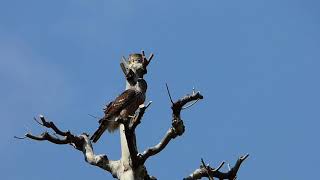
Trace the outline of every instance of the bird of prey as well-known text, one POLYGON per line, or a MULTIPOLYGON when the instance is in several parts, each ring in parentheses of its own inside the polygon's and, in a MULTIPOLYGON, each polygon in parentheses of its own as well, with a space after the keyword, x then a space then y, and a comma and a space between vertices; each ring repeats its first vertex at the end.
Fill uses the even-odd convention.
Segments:
POLYGON ((110 132, 112 132, 119 128, 119 122, 116 121, 120 118, 122 119, 126 119, 131 116, 134 115, 139 106, 140 105, 144 103, 146 95, 147 85, 146 81, 144 79, 140 78, 137 81, 136 85, 125 91, 106 107, 104 112, 105 116, 101 119, 99 121, 100 126, 99 127, 92 136, 91 139, 93 142, 97 142, 98 140, 104 132, 106 129, 110 132))

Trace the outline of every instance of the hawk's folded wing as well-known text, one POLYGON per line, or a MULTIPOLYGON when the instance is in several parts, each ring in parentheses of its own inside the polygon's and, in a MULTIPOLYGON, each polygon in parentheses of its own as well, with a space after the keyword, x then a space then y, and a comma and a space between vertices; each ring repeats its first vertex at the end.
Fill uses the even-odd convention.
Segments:
POLYGON ((99 121, 100 124, 99 127, 95 132, 90 139, 94 141, 92 142, 97 142, 106 129, 107 129, 111 132, 115 130, 117 125, 119 124, 112 119, 116 118, 119 115, 122 110, 127 108, 131 103, 131 102, 135 101, 136 95, 136 91, 131 89, 125 91, 120 95, 111 103, 108 105, 104 112, 105 116, 101 119, 99 121))

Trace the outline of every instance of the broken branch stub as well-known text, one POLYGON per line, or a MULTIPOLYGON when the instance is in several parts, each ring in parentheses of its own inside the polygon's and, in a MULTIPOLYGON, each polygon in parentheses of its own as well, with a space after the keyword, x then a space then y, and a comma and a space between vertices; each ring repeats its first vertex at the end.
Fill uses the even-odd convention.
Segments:
POLYGON ((197 169, 187 177, 183 179, 186 180, 195 180, 203 178, 201 177, 206 177, 210 179, 217 178, 220 180, 225 180, 223 179, 231 180, 235 180, 240 167, 243 161, 246 160, 249 155, 250 154, 246 154, 246 155, 240 157, 237 161, 235 165, 227 172, 221 172, 220 170, 225 163, 226 162, 222 162, 217 168, 212 168, 209 166, 204 164, 203 160, 202 163, 202 164, 199 169, 197 169))

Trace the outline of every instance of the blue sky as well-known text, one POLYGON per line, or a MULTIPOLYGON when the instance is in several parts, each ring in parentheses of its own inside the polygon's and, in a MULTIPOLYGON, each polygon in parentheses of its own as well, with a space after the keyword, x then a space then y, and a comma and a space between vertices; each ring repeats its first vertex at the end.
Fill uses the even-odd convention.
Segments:
MULTIPOLYGON (((86 0, 42 1, 38 0, 20 1, 14 0, 0 2, 0 110, 2 126, 1 130, 0 163, 1 179, 9 180, 100 179, 113 179, 110 175, 99 169, 85 163, 82 154, 67 146, 58 146, 46 142, 22 141, 11 138, 15 135, 23 135, 27 130, 37 134, 44 130, 32 121, 32 117, 42 114, 53 120, 63 129, 69 129, 76 133, 93 132, 97 126, 96 120, 86 114, 102 116, 102 107, 124 89, 124 82, 119 65, 120 57, 144 49, 147 53, 154 52, 155 56, 146 78, 149 84, 148 99, 154 102, 147 112, 137 133, 140 150, 157 143, 170 126, 170 105, 165 88, 165 82, 169 84, 173 96, 177 98, 191 91, 193 86, 202 92, 206 99, 182 113, 186 127, 185 134, 171 143, 162 153, 146 162, 150 174, 161 179, 182 179, 199 166, 201 157, 214 166, 225 160, 233 164, 239 156, 247 153, 251 155, 239 172, 239 179, 255 180, 284 179, 314 179, 320 159, 319 128, 320 86, 319 82, 320 52, 320 2, 315 0, 210 0, 190 1, 110 0, 106 1, 86 0)), ((104 135, 104 141, 95 146, 96 153, 107 153, 110 159, 118 159, 120 155, 119 138, 117 133, 104 135)))

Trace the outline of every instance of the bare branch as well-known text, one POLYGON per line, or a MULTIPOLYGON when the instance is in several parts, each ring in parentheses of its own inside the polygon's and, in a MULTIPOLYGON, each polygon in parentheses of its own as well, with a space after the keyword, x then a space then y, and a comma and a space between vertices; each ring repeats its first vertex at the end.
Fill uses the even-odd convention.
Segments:
POLYGON ((183 110, 187 109, 191 107, 197 103, 200 99, 195 100, 193 103, 192 103, 186 106, 182 107, 183 110))
POLYGON ((197 169, 191 174, 187 177, 183 179, 186 180, 195 180, 203 178, 201 177, 206 177, 210 179, 217 178, 221 180, 225 179, 230 180, 235 180, 236 176, 237 178, 237 173, 242 163, 249 155, 248 153, 247 155, 243 156, 240 157, 237 161, 233 168, 232 168, 227 172, 226 173, 222 172, 219 171, 225 163, 226 162, 222 162, 217 168, 211 168, 211 167, 204 164, 203 160, 202 159, 202 164, 199 169, 197 169))
POLYGON ((174 103, 172 99, 170 91, 168 86, 166 82, 166 87, 168 95, 172 104, 174 103))
POLYGON ((67 136, 71 134, 70 133, 69 131, 62 131, 58 128, 57 127, 53 122, 50 122, 46 121, 46 120, 43 115, 41 115, 39 116, 41 121, 42 121, 42 125, 45 127, 50 128, 56 133, 59 135, 63 136, 67 136))
POLYGON ((129 65, 127 64, 128 62, 125 56, 122 56, 122 61, 126 67, 129 65))
POLYGON ((142 104, 142 105, 139 106, 139 109, 138 114, 133 117, 130 123, 129 128, 132 131, 134 131, 136 128, 141 122, 141 120, 144 114, 146 109, 151 105, 152 101, 149 101, 147 105, 142 104))
POLYGON ((184 106, 188 103, 196 100, 203 99, 203 96, 199 93, 201 92, 195 92, 197 93, 192 93, 192 95, 187 95, 184 97, 180 99, 172 105, 171 109, 173 110, 173 115, 174 119, 180 119, 180 113, 184 106))
POLYGON ((127 74, 127 68, 125 64, 126 63, 121 62, 120 65, 121 69, 126 76, 127 74))
POLYGON ((152 156, 157 154, 163 150, 167 145, 170 141, 171 140, 175 138, 177 136, 174 129, 172 128, 170 128, 167 132, 164 137, 158 144, 153 147, 149 148, 142 153, 138 155, 140 159, 140 163, 143 164, 144 164, 147 159, 152 156))
POLYGON ((18 139, 23 139, 27 138, 38 141, 47 141, 52 143, 61 145, 66 144, 68 144, 72 146, 76 149, 83 152, 85 159, 85 161, 92 165, 97 166, 109 172, 115 177, 116 177, 117 170, 119 167, 119 161, 109 161, 106 155, 96 155, 94 154, 92 145, 89 139, 89 135, 85 133, 79 136, 74 135, 69 131, 62 131, 52 122, 48 122, 41 114, 40 117, 41 122, 39 121, 35 118, 34 120, 39 124, 47 128, 52 129, 55 133, 52 135, 47 132, 45 132, 40 135, 36 136, 29 133, 26 134, 25 137, 14 137, 18 139), (60 137, 56 136, 58 135, 62 136, 60 137))
POLYGON ((151 53, 148 59, 148 65, 150 63, 154 56, 154 55, 155 54, 151 53))
POLYGON ((219 168, 214 169, 217 171, 218 171, 222 168, 225 163, 223 160, 218 167, 219 168))
POLYGON ((55 144, 70 144, 71 142, 71 140, 66 137, 65 137, 62 139, 55 137, 49 134, 48 132, 45 132, 38 136, 35 136, 31 134, 27 133, 25 136, 28 138, 39 141, 47 141, 51 142, 55 144))
POLYGON ((36 117, 33 118, 35 122, 42 126, 44 125, 42 123, 38 121, 36 117))
POLYGON ((121 69, 123 72, 125 76, 128 81, 132 81, 133 77, 134 77, 134 73, 129 67, 129 66, 128 62, 124 56, 123 56, 121 60, 122 62, 120 64, 121 69))
POLYGON ((140 160, 139 164, 144 164, 146 160, 150 157, 155 155, 162 151, 167 145, 170 141, 178 136, 180 136, 184 133, 185 129, 182 119, 180 118, 180 114, 183 106, 189 102, 199 99, 203 99, 203 96, 198 92, 191 95, 188 95, 182 98, 175 102, 173 102, 170 94, 168 86, 167 87, 168 92, 171 102, 172 100, 172 107, 171 105, 172 113, 172 126, 167 132, 164 137, 158 144, 153 147, 149 148, 142 153, 138 155, 140 160))
POLYGON ((212 175, 211 177, 209 173, 210 171, 210 166, 205 164, 203 159, 201 158, 202 167, 204 168, 207 175, 210 180, 214 180, 213 179, 212 175))
POLYGON ((115 177, 117 176, 117 170, 119 169, 120 163, 119 161, 113 161, 109 160, 107 156, 103 154, 99 155, 95 155, 93 149, 91 142, 88 136, 84 134, 79 137, 83 138, 84 142, 82 150, 83 153, 85 158, 85 161, 92 165, 99 167, 109 172, 115 177))
POLYGON ((40 115, 40 118, 41 122, 39 121, 35 118, 34 119, 37 123, 49 129, 52 129, 55 133, 55 135, 52 135, 47 132, 45 132, 40 135, 36 136, 30 133, 25 134, 25 138, 28 138, 33 140, 42 141, 48 141, 55 144, 69 144, 73 146, 75 148, 81 151, 82 151, 83 142, 83 138, 81 138, 78 136, 73 135, 70 131, 63 131, 58 128, 54 123, 46 120, 44 116, 40 115), (61 138, 57 136, 58 135, 62 136, 61 137, 61 138))
POLYGON ((154 55, 152 52, 149 56, 149 58, 146 58, 145 53, 142 49, 141 54, 143 58, 143 65, 146 70, 147 67, 150 63, 154 56, 154 55))
POLYGON ((22 140, 28 138, 26 137, 22 137, 14 136, 15 139, 19 139, 22 140))
POLYGON ((95 119, 102 119, 98 117, 91 114, 88 114, 89 116, 95 119))

